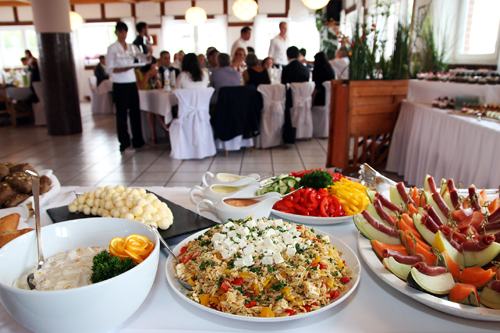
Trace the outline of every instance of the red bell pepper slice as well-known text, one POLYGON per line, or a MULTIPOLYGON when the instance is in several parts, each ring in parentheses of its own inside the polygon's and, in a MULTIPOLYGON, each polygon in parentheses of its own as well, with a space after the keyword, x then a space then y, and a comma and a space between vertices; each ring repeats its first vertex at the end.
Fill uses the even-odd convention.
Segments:
POLYGON ((230 287, 229 284, 225 283, 227 282, 222 282, 220 289, 224 292, 227 292, 228 291, 230 287))
POLYGON ((285 309, 285 312, 289 313, 290 317, 291 316, 295 315, 295 311, 291 309, 285 309))
POLYGON ((341 279, 340 277, 340 281, 344 283, 345 284, 349 283, 350 281, 350 279, 346 277, 342 277, 341 279))
POLYGON ((232 284, 237 285, 242 285, 244 282, 242 278, 238 278, 234 280, 233 279, 232 284))
POLYGON ((308 312, 312 311, 311 310, 310 306, 303 306, 304 309, 308 312))
POLYGON ((320 265, 320 269, 323 270, 324 270, 328 267, 327 266, 321 263, 318 265, 320 265))
POLYGON ((307 215, 305 216, 309 215, 307 210, 299 205, 294 203, 294 207, 296 211, 296 214, 303 215, 307 215))
POLYGON ((185 253, 187 251, 187 247, 185 246, 181 248, 180 253, 181 255, 185 253))
POLYGON ((331 295, 332 299, 334 299, 338 297, 340 293, 338 292, 340 291, 336 290, 332 292, 331 295))
POLYGON ((313 302, 312 304, 311 302, 311 306, 318 306, 318 303, 317 302, 313 302))
POLYGON ((256 305, 257 301, 253 300, 251 301, 247 304, 245 304, 246 309, 247 308, 250 308, 256 305))
POLYGON ((324 197, 326 198, 323 198, 320 204, 320 215, 323 217, 329 217, 328 212, 327 214, 328 197, 324 197))

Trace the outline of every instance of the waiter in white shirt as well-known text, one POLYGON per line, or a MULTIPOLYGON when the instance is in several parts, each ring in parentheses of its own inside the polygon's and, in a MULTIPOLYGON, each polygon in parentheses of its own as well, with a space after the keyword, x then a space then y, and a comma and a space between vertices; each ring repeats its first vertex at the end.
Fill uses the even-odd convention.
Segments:
POLYGON ((246 50, 249 45, 249 41, 251 37, 251 28, 248 26, 246 26, 241 29, 240 35, 241 33, 240 38, 233 43, 230 56, 234 57, 235 50, 240 47, 246 50))
POLYGON ((288 61, 286 53, 290 43, 290 41, 286 34, 287 32, 287 22, 280 22, 279 27, 281 33, 271 40, 269 51, 269 57, 273 58, 275 66, 281 65, 283 66, 288 64, 288 61))
POLYGON ((335 73, 337 79, 349 80, 349 69, 350 61, 348 55, 348 51, 346 47, 342 45, 336 52, 335 58, 334 59, 329 61, 335 73))
POLYGON ((113 99, 116 107, 117 129, 117 133, 121 152, 133 152, 135 148, 141 148, 144 144, 141 126, 141 119, 139 105, 139 98, 134 69, 134 58, 132 55, 134 52, 138 56, 143 54, 135 45, 126 43, 128 28, 126 24, 122 22, 117 22, 115 31, 118 41, 108 47, 106 58, 106 71, 113 76, 113 99), (127 115, 129 113, 132 135, 132 143, 128 132, 127 115))

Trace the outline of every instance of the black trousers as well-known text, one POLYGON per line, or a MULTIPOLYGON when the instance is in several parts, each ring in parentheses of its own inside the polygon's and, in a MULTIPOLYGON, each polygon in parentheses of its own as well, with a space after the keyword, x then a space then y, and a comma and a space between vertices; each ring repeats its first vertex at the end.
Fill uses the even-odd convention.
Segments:
POLYGON ((130 125, 132 133, 132 146, 135 148, 139 148, 143 146, 144 142, 142 134, 140 109, 139 108, 139 98, 137 86, 135 82, 131 83, 113 83, 113 98, 116 108, 117 134, 120 145, 120 152, 131 146, 131 141, 128 131, 127 118, 127 113, 130 119, 130 125))

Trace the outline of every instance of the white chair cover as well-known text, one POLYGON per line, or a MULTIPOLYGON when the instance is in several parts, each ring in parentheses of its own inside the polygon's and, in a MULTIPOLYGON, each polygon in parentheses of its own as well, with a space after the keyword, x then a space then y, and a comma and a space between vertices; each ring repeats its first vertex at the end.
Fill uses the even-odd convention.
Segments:
POLYGON ((296 128, 296 138, 311 138, 313 133, 313 127, 311 111, 312 101, 312 94, 314 90, 315 84, 314 82, 303 82, 301 83, 291 83, 290 86, 292 92, 293 106, 290 111, 291 114, 292 126, 296 128))
POLYGON ((325 106, 313 106, 311 110, 312 115, 313 127, 313 137, 327 138, 329 135, 329 118, 330 112, 331 90, 331 81, 324 81, 323 85, 325 88, 325 106))
POLYGON ((92 114, 109 114, 113 113, 113 105, 112 94, 109 92, 98 92, 96 84, 97 80, 95 76, 91 76, 89 79, 89 85, 91 92, 91 108, 92 114))
POLYGON ((210 124, 209 105, 210 99, 214 91, 213 87, 199 89, 175 89, 174 93, 179 101, 178 117, 171 122, 169 132, 172 150, 170 155, 177 159, 199 159, 215 155, 216 151, 212 129, 210 124))
POLYGON ((215 142, 216 148, 219 149, 227 151, 237 151, 241 149, 241 147, 253 147, 254 143, 253 138, 247 139, 243 139, 243 135, 239 135, 230 140, 226 141, 223 141, 219 139, 216 139, 215 142))
POLYGON ((34 122, 35 126, 45 126, 46 124, 46 115, 44 101, 43 97, 44 93, 44 91, 43 86, 41 82, 34 82, 32 83, 35 93, 39 100, 39 102, 35 103, 32 104, 32 106, 34 117, 34 122))
POLYGON ((284 121, 284 117, 286 94, 286 88, 284 84, 260 84, 257 90, 262 94, 263 100, 263 107, 260 126, 260 135, 255 139, 258 143, 258 147, 266 148, 280 145, 282 140, 282 136, 284 121))

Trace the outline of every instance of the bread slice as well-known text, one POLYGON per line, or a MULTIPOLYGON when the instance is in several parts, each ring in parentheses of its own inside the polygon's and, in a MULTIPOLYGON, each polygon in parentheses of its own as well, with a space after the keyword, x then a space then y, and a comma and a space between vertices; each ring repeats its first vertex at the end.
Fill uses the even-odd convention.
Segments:
POLYGON ((19 230, 12 231, 8 231, 1 233, 0 234, 0 248, 2 247, 9 242, 18 237, 24 234, 33 230, 34 229, 28 228, 19 230))
POLYGON ((8 231, 13 231, 17 230, 20 219, 20 215, 16 213, 1 217, 0 220, 0 233, 2 233, 8 231))

